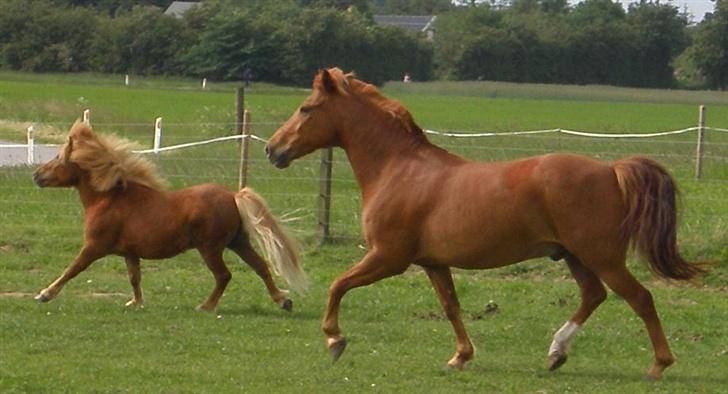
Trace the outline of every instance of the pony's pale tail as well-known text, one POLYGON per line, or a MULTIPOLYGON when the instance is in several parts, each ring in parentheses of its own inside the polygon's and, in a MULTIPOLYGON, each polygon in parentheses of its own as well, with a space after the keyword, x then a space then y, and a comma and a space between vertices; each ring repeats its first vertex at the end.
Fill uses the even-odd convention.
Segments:
POLYGON ((678 191, 673 179, 666 169, 653 160, 642 157, 635 157, 616 161, 613 166, 627 209, 627 214, 622 225, 623 234, 633 247, 638 250, 652 271, 659 276, 679 280, 691 280, 697 275, 706 271, 697 264, 692 264, 685 261, 679 252, 676 239, 677 219, 676 199, 678 191))
POLYGON ((264 199, 250 188, 246 187, 235 194, 235 199, 245 231, 254 239, 263 253, 266 260, 275 273, 283 277, 294 291, 300 294, 306 291, 308 283, 307 278, 298 260, 296 242, 284 232, 281 226, 271 213, 264 199))

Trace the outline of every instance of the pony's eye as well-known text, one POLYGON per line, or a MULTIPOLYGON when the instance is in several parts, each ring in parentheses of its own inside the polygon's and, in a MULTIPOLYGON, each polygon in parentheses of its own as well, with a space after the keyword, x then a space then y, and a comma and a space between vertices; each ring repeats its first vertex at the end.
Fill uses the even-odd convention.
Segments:
POLYGON ((306 114, 310 113, 313 109, 313 107, 309 106, 301 106, 299 109, 300 112, 304 114, 306 114))

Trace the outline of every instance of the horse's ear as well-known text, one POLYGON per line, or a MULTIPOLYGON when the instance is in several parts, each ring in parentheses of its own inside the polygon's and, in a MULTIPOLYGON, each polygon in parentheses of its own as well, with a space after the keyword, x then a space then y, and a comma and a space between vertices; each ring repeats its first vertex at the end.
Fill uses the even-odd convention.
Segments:
POLYGON ((332 94, 337 92, 338 88, 336 80, 332 77, 328 70, 324 69, 320 71, 321 78, 321 82, 324 89, 326 93, 332 94))

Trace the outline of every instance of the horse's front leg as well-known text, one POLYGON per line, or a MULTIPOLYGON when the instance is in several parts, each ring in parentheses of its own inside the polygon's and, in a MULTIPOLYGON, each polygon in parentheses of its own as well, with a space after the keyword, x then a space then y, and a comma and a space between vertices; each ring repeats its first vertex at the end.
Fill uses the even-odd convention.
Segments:
POLYGON ((336 361, 346 348, 346 340, 341 335, 341 331, 338 324, 338 314, 342 297, 349 289, 368 285, 384 278, 404 272, 409 264, 408 262, 401 263, 402 259, 396 259, 371 250, 360 262, 338 277, 332 284, 329 289, 327 306, 322 321, 322 329, 326 337, 326 343, 332 357, 336 361))
POLYGON ((457 369, 462 369, 465 363, 473 358, 475 350, 463 324, 460 314, 460 305, 455 290, 449 266, 443 267, 423 267, 435 289, 445 314, 452 324, 456 337, 456 351, 454 355, 448 362, 449 367, 457 369))
POLYGON ((56 297, 66 283, 88 267, 94 261, 106 255, 105 253, 90 247, 84 246, 79 254, 74 261, 64 270, 63 274, 59 277, 46 288, 40 291, 38 295, 34 298, 38 301, 43 302, 47 302, 56 297))
POLYGON ((125 304, 128 306, 142 306, 143 302, 142 291, 140 285, 141 280, 140 259, 137 257, 125 257, 128 273, 129 280, 133 290, 133 298, 125 304))

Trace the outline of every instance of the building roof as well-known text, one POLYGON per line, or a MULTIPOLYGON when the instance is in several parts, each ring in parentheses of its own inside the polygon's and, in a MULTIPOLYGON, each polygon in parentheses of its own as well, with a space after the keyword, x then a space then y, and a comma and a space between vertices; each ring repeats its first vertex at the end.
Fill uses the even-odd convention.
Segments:
POLYGON ((408 30, 423 32, 433 29, 433 24, 436 19, 436 16, 430 15, 374 15, 374 19, 377 24, 381 26, 393 26, 408 30))
POLYGON ((182 18, 185 13, 191 8, 197 5, 199 2, 191 1, 173 1, 168 8, 163 12, 167 15, 173 16, 177 18, 182 18))

